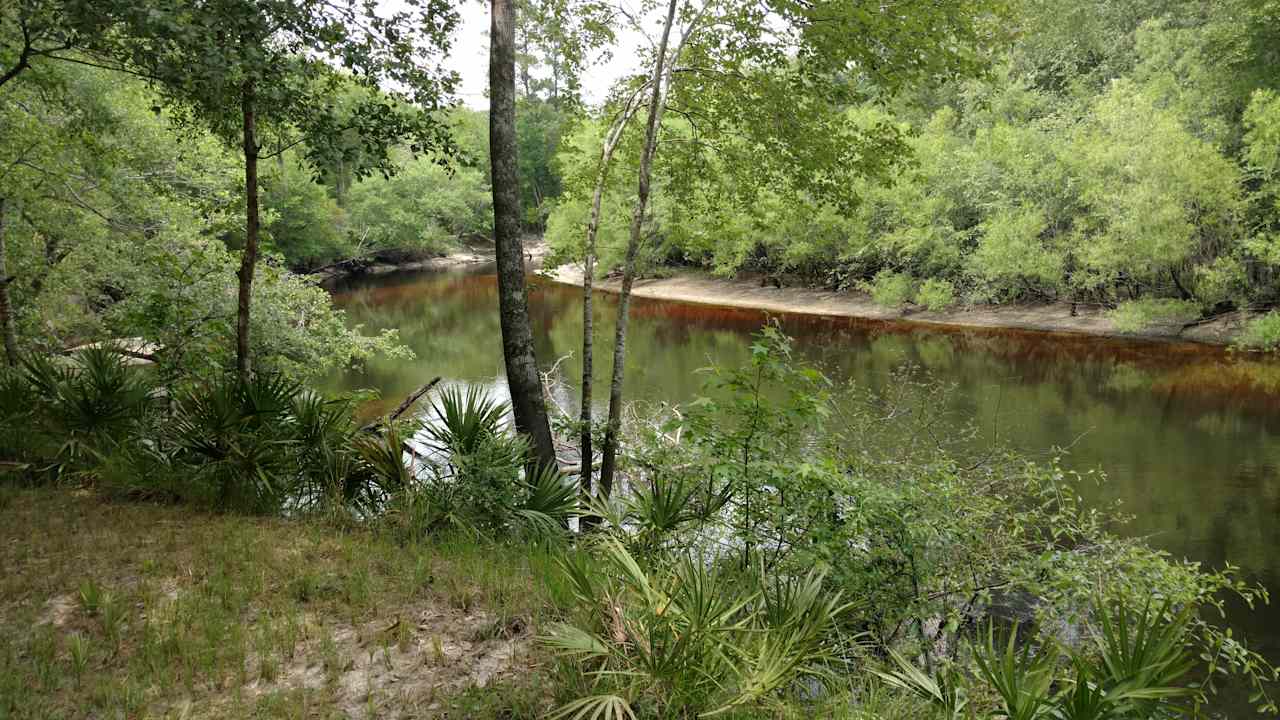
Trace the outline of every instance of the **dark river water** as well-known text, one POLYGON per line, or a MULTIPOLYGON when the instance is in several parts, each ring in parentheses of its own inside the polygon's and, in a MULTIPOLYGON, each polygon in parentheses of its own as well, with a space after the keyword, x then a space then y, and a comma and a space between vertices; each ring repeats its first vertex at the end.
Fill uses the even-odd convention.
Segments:
MULTIPOLYGON (((971 421, 1006 444, 1032 454, 1068 447, 1062 464, 1080 471, 1102 469, 1109 479, 1090 492, 1092 503, 1121 502, 1123 511, 1136 517, 1123 531, 1147 537, 1152 545, 1217 568, 1228 562, 1275 590, 1280 582, 1280 363, 1195 345, 1130 341, 1021 331, 941 329, 917 324, 774 314, 802 357, 819 364, 829 376, 875 390, 888 382, 895 368, 914 364, 953 387, 951 414, 957 423, 971 421)), ((505 393, 494 275, 474 272, 399 275, 354 284, 336 293, 335 300, 366 332, 394 327, 417 356, 412 360, 381 360, 331 379, 331 391, 375 388, 383 393, 376 410, 387 410, 430 377, 490 384, 505 393)), ((695 371, 712 364, 734 367, 746 361, 751 336, 770 317, 762 312, 637 298, 633 301, 625 397, 677 403, 693 399, 703 381, 695 371)), ((539 360, 548 365, 569 354, 558 369, 575 390, 581 374, 581 289, 538 280, 529 297, 539 360)), ((1280 661, 1280 598, 1276 604, 1253 612, 1234 608, 1230 622, 1274 662, 1280 661)), ((616 299, 597 295, 597 388, 605 395, 616 299)))

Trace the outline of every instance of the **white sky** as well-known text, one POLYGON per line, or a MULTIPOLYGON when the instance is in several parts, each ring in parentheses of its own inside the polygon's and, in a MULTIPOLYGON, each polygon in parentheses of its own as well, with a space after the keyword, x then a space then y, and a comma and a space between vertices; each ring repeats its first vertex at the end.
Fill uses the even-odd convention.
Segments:
MULTIPOLYGON (((479 110, 487 109, 488 59, 489 3, 483 0, 465 0, 459 8, 461 19, 446 65, 460 74, 461 80, 457 93, 458 99, 468 107, 479 110)), ((635 64, 638 59, 636 51, 645 41, 636 31, 619 32, 619 41, 608 61, 594 63, 585 70, 581 79, 584 100, 589 104, 596 104, 602 101, 610 88, 617 79, 636 70, 635 64)))

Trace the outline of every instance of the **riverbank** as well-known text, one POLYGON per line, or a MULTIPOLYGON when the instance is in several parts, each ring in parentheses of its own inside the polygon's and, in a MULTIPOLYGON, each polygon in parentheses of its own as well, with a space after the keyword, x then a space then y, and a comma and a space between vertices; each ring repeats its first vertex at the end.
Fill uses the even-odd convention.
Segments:
MULTIPOLYGON (((495 248, 490 244, 467 244, 440 256, 394 263, 373 261, 367 264, 361 264, 350 260, 339 262, 311 274, 323 286, 330 287, 353 277, 387 275, 400 272, 457 270, 478 267, 495 262, 495 248)), ((538 268, 549 251, 549 247, 540 236, 527 236, 523 241, 527 263, 533 268, 538 268)))
MULTIPOLYGON (((1104 310, 1094 307, 1078 307, 1074 315, 1070 303, 1024 303, 1013 305, 974 305, 943 311, 930 311, 914 307, 891 309, 875 304, 867 293, 825 291, 808 288, 763 286, 758 279, 746 278, 727 279, 692 271, 681 271, 669 277, 639 279, 633 285, 633 296, 661 300, 753 309, 773 312, 883 320, 895 320, 954 327, 1017 329, 1220 345, 1230 345, 1249 316, 1240 312, 1230 313, 1196 325, 1157 325, 1136 333, 1120 331, 1104 310)), ((581 287, 583 276, 579 265, 562 265, 542 271, 542 276, 556 282, 581 287)), ((602 279, 592 284, 596 289, 617 294, 621 289, 620 279, 602 279)))

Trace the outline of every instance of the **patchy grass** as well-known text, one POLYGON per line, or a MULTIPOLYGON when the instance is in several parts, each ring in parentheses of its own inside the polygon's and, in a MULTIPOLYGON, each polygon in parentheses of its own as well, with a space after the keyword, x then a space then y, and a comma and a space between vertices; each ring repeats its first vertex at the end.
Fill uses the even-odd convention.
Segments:
POLYGON ((517 545, 493 546, 460 539, 402 546, 379 534, 331 523, 203 514, 184 507, 109 502, 88 491, 0 488, 0 718, 180 718, 257 717, 264 718, 535 717, 553 703, 541 676, 555 673, 533 640, 541 624, 567 602, 567 590, 549 584, 556 551, 517 545))

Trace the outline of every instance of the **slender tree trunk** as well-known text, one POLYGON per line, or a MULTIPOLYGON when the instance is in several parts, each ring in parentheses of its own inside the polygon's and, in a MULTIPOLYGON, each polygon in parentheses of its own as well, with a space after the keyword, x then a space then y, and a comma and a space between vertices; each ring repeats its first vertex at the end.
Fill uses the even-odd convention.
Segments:
POLYGON ((1179 293, 1181 300, 1191 300, 1193 296, 1182 283, 1177 271, 1176 268, 1170 267, 1169 272, 1171 278, 1179 293))
POLYGON ((584 303, 583 326, 583 366, 580 421, 582 426, 581 439, 581 493, 584 500, 590 496, 593 479, 592 417, 593 413, 593 280, 596 255, 596 245, 602 202, 613 154, 636 108, 635 104, 629 102, 607 134, 601 153, 584 247, 583 291, 584 303))
POLYGON ((13 278, 9 276, 7 266, 7 199, 0 196, 0 332, 3 336, 3 342, 6 360, 10 366, 16 366, 19 362, 15 326, 9 292, 9 286, 13 278))
POLYGON ((521 41, 522 60, 520 64, 520 79, 524 97, 528 99, 531 95, 531 81, 529 65, 530 61, 528 32, 524 32, 521 41))
POLYGON ((243 151, 245 167, 245 188, 246 210, 245 241, 238 276, 237 343, 236 368, 241 379, 247 379, 250 371, 250 317, 252 286, 255 272, 259 242, 259 211, 258 162, 259 149, 256 139, 255 96, 253 81, 246 81, 242 87, 243 151))
POLYGON ((612 491, 615 471, 618 440, 621 422, 622 388, 625 369, 625 348, 631 290, 634 279, 636 262, 650 190, 651 170, 663 108, 663 94, 662 90, 667 49, 678 0, 669 0, 667 14, 657 52, 652 75, 645 138, 640 162, 637 197, 632 216, 617 317, 613 359, 608 421, 605 434, 600 479, 600 493, 607 497, 612 491))
POLYGON ((490 44, 490 149, 499 306, 504 358, 517 431, 530 437, 538 466, 555 466, 556 458, 535 354, 527 303, 523 249, 520 237, 520 204, 515 123, 514 11, 512 0, 492 0, 490 44))

